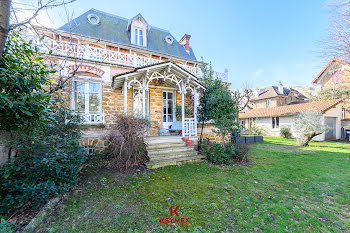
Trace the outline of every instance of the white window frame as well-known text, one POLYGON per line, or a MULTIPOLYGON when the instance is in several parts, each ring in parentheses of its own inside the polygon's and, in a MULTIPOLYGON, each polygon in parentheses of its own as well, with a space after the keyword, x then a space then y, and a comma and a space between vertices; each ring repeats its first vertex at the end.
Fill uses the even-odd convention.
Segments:
POLYGON ((100 112, 96 114, 100 114, 103 113, 102 104, 102 87, 103 89, 102 81, 99 79, 97 79, 89 77, 81 77, 81 76, 73 79, 71 83, 71 110, 76 110, 75 101, 75 81, 84 82, 85 108, 84 114, 90 114, 89 111, 89 83, 99 83, 101 86, 99 96, 100 100, 100 112))
MULTIPOLYGON (((149 106, 150 100, 149 91, 150 90, 146 91, 146 118, 149 119, 150 117, 150 104, 149 106)), ((140 88, 138 87, 133 87, 132 90, 132 110, 133 114, 135 114, 134 97, 135 99, 134 91, 136 90, 140 92, 140 93, 142 97, 142 92, 140 88)), ((141 112, 142 114, 142 111, 141 112)))
POLYGON ((142 46, 146 47, 147 42, 146 39, 146 29, 141 27, 136 26, 132 26, 131 33, 131 38, 132 44, 140 46, 142 46), (140 31, 142 31, 142 44, 140 44, 140 31), (136 32, 137 29, 137 34, 136 32))
POLYGON ((267 108, 270 108, 271 106, 271 100, 269 98, 266 102, 267 108))
POLYGON ((271 120, 271 125, 272 129, 279 129, 280 125, 280 117, 272 117, 271 120), (278 126, 277 123, 277 118, 278 120, 278 126))

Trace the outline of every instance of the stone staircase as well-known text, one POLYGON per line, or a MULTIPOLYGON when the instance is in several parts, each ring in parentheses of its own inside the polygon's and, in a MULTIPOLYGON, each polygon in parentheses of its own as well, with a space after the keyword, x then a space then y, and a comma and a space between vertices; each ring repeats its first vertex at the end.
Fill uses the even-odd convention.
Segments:
POLYGON ((158 137, 148 137, 144 139, 147 144, 147 148, 148 154, 150 161, 146 163, 147 168, 152 169, 172 165, 176 165, 189 162, 195 162, 200 161, 205 158, 196 151, 195 151, 193 147, 187 147, 181 136, 160 136, 158 137))

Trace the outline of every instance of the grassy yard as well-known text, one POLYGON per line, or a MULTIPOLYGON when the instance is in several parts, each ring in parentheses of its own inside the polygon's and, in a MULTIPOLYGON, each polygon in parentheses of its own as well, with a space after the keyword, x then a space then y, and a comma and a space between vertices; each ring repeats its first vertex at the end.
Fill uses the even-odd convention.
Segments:
POLYGON ((259 231, 272 232, 291 231, 295 232, 316 231, 350 231, 350 144, 313 142, 310 147, 304 148, 296 147, 294 139, 266 138, 264 143, 251 146, 249 157, 253 163, 248 166, 225 166, 221 167, 203 163, 174 166, 132 175, 124 175, 106 170, 87 169, 83 181, 65 199, 39 226, 39 231, 76 232, 181 232, 230 232, 234 231, 245 232, 259 231), (177 213, 181 216, 172 218, 189 218, 190 225, 175 226, 160 223, 160 218, 171 218, 169 210, 170 206, 179 206, 177 213))

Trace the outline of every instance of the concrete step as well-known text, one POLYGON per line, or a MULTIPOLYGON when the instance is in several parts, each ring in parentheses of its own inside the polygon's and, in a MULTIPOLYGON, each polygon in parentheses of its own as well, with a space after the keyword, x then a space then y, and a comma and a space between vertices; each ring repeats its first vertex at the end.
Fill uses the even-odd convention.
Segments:
POLYGON ((157 137, 146 137, 145 139, 145 143, 147 143, 149 145, 164 143, 183 143, 183 140, 181 136, 161 136, 157 137))
POLYGON ((151 155, 167 154, 174 153, 180 154, 179 153, 189 152, 194 151, 193 147, 179 146, 175 147, 164 147, 160 148, 156 147, 150 148, 148 147, 147 149, 149 157, 151 155))
POLYGON ((189 157, 198 155, 198 152, 193 150, 192 151, 180 152, 174 152, 152 155, 148 155, 150 159, 151 163, 153 161, 165 160, 167 159, 182 158, 189 157))
POLYGON ((160 160, 147 162, 146 164, 148 169, 156 169, 156 168, 168 166, 173 165, 177 165, 190 162, 198 162, 205 158, 204 156, 200 155, 194 155, 196 156, 182 157, 170 159, 160 160))
POLYGON ((151 144, 147 144, 147 149, 150 150, 157 149, 168 148, 172 148, 183 147, 187 145, 183 142, 178 142, 180 143, 165 143, 151 144))

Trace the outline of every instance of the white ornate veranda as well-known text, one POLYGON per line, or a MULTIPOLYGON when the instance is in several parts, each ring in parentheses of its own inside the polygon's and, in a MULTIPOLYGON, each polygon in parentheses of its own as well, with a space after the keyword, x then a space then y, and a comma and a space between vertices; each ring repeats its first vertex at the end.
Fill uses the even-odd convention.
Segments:
POLYGON ((197 136, 197 90, 201 88, 205 88, 194 75, 172 62, 164 62, 162 63, 138 68, 133 71, 115 76, 113 78, 113 88, 119 88, 123 87, 124 103, 124 113, 126 114, 128 110, 127 95, 128 91, 134 84, 142 90, 142 113, 143 117, 146 117, 146 92, 149 88, 152 80, 160 79, 176 87, 181 95, 182 131, 182 136, 197 136), (185 118, 185 94, 189 92, 193 93, 194 99, 194 107, 193 118, 185 118))

